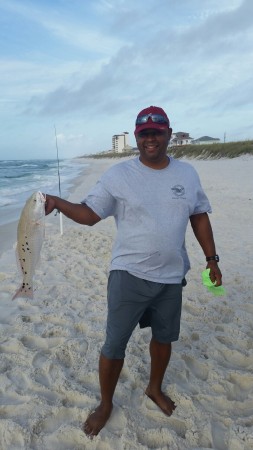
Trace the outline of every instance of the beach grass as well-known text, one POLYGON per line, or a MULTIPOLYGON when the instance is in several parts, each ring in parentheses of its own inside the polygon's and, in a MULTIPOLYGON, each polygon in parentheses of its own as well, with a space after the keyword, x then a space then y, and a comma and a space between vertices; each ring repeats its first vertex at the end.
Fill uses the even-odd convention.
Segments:
MULTIPOLYGON (((249 154, 253 156, 253 140, 247 140, 245 141, 224 143, 206 144, 185 145, 179 146, 169 147, 167 152, 171 155, 176 158, 182 158, 184 157, 189 158, 208 159, 231 158, 235 158, 240 156, 249 154)), ((83 157, 96 158, 94 159, 105 158, 117 158, 131 156, 135 155, 139 151, 135 148, 121 153, 111 151, 88 155, 84 155, 83 157)))
POLYGON ((202 144, 188 145, 173 147, 169 148, 169 153, 176 158, 188 157, 191 158, 207 159, 214 158, 212 159, 227 158, 234 158, 243 155, 249 154, 253 155, 253 141, 248 140, 249 141, 222 143, 208 144, 210 145, 202 144))

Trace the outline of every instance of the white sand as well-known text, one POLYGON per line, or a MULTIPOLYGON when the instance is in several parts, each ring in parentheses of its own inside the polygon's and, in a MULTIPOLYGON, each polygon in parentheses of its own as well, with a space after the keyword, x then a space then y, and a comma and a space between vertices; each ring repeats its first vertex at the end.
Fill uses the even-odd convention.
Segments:
MULTIPOLYGON (((149 347, 150 331, 136 329, 129 343, 125 363, 115 395, 115 406, 110 420, 97 438, 90 442, 80 428, 87 415, 97 404, 99 396, 97 364, 105 330, 107 273, 115 227, 112 219, 101 222, 92 228, 79 226, 64 217, 64 236, 59 236, 59 218, 52 214, 47 219, 46 238, 43 248, 41 262, 35 277, 36 292, 34 300, 10 300, 19 283, 13 250, 4 254, 0 261, 0 450, 81 450, 85 449, 112 450, 158 449, 181 450, 190 449, 253 450, 253 352, 252 348, 253 328, 252 276, 253 234, 253 158, 245 157, 231 160, 191 161, 198 171, 213 208, 212 221, 227 297, 213 297, 201 284, 201 272, 205 267, 204 257, 190 229, 187 233, 187 242, 192 268, 187 277, 188 284, 185 289, 180 340, 174 344, 172 358, 164 380, 164 389, 178 405, 171 418, 167 418, 144 394, 149 372, 149 347)), ((91 168, 69 199, 79 202, 106 168, 116 160, 91 160, 91 168)))

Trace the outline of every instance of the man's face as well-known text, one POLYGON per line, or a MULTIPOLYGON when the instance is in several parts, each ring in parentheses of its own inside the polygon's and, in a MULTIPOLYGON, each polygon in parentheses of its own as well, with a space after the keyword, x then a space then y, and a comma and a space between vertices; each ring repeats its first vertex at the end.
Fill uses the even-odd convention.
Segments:
POLYGON ((168 128, 164 130, 146 129, 136 134, 136 140, 138 148, 140 152, 140 160, 146 165, 154 168, 164 163, 167 158, 167 149, 168 145, 171 135, 172 130, 168 128))

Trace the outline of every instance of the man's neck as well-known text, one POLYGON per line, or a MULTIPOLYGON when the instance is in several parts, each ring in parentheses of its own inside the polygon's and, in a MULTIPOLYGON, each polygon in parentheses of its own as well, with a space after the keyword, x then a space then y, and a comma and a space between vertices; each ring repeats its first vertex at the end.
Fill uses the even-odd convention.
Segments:
POLYGON ((148 167, 157 170, 161 170, 165 168, 169 165, 170 161, 170 159, 167 155, 160 161, 151 161, 144 159, 142 159, 141 155, 139 158, 142 163, 143 164, 148 167))

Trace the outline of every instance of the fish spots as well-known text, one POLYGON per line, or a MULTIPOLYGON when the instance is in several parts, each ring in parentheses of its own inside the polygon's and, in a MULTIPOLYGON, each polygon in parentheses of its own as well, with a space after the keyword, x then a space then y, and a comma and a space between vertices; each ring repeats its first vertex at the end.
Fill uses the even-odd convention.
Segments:
POLYGON ((29 284, 28 282, 23 282, 21 286, 21 292, 27 293, 32 290, 32 288, 29 284))
POLYGON ((36 266, 38 262, 41 248, 44 240, 45 212, 44 197, 42 203, 42 194, 38 192, 33 194, 26 202, 21 214, 17 230, 17 259, 20 270, 22 270, 23 282, 13 298, 17 298, 19 296, 33 298, 33 278, 36 266))
MULTIPOLYGON (((27 240, 26 241, 26 242, 21 245, 21 249, 25 254, 26 252, 27 250, 31 255, 31 250, 29 245, 29 241, 27 240)), ((28 239, 27 238, 26 236, 25 239, 28 239)))

